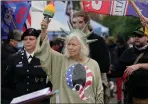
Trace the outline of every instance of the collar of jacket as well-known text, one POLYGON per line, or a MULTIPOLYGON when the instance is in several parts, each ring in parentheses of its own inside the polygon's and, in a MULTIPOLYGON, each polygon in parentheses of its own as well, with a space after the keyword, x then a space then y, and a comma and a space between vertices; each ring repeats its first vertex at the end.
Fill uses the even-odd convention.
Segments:
POLYGON ((135 47, 134 45, 133 49, 134 47, 134 52, 135 50, 138 54, 139 53, 147 51, 148 53, 148 45, 143 46, 145 47, 139 48, 135 47))

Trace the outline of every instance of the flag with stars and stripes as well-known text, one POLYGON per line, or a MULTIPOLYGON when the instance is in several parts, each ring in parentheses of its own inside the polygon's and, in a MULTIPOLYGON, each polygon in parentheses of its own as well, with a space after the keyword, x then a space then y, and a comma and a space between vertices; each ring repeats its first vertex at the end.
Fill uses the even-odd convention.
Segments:
POLYGON ((73 65, 69 67, 66 73, 66 79, 67 85, 71 88, 73 88, 72 77, 73 70, 75 65, 73 65))
MULTIPOLYGON (((31 27, 31 9, 30 9, 27 17, 24 25, 22 29, 23 32, 25 32, 25 30, 31 27)), ((28 4, 31 5, 31 1, 28 1, 28 4)))
POLYGON ((91 70, 85 65, 79 64, 74 64, 72 65, 68 68, 68 69, 66 73, 66 81, 68 86, 74 91, 78 92, 79 96, 82 100, 88 100, 88 99, 85 95, 85 90, 91 86, 93 77, 91 70), (74 79, 73 80, 75 71, 79 71, 77 70, 81 70, 80 73, 79 72, 78 76, 75 76, 77 80, 74 79), (81 80, 82 83, 81 84, 78 80, 81 80), (84 74, 85 78, 84 80, 83 76, 84 74), (85 81, 83 85, 82 78, 84 82, 85 81), (84 70, 83 72, 82 70, 83 68, 84 70))

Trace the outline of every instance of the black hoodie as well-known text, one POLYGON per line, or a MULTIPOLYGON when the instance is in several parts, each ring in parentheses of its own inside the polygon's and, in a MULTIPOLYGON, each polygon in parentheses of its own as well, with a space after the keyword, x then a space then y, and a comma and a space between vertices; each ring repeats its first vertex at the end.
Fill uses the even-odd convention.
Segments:
POLYGON ((98 62, 101 72, 101 73, 105 73, 109 71, 110 63, 110 57, 108 48, 107 44, 106 44, 104 39, 102 39, 104 38, 98 35, 93 32, 88 38, 89 39, 99 39, 97 41, 89 44, 90 52, 90 57, 98 62))

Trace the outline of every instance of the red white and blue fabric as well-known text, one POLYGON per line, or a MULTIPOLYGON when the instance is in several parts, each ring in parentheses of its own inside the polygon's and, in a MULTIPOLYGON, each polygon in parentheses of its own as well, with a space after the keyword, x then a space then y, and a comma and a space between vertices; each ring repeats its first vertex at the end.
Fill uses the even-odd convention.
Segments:
POLYGON ((85 68, 86 74, 86 81, 84 86, 80 85, 82 84, 77 84, 73 85, 73 78, 72 80, 73 76, 73 73, 74 69, 77 64, 72 64, 74 65, 71 65, 68 69, 66 73, 66 81, 68 86, 74 91, 77 91, 78 93, 81 100, 88 100, 88 99, 85 95, 85 90, 87 90, 87 88, 88 88, 92 85, 93 75, 91 71, 88 67, 88 66, 80 64, 85 68), (79 86, 79 90, 78 91, 76 90, 76 86, 79 86))
MULTIPOLYGON (((25 32, 25 30, 31 27, 31 10, 30 8, 29 13, 27 17, 24 25, 22 29, 22 32, 25 32)), ((31 1, 29 1, 28 2, 31 6, 31 1)))
POLYGON ((2 17, 1 20, 2 21, 1 25, 2 23, 1 28, 2 32, 0 33, 2 33, 2 37, 3 39, 7 39, 8 33, 13 30, 15 29, 22 30, 23 28, 29 13, 31 5, 26 1, 23 1, 20 0, 16 1, 2 1, 1 4, 2 11, 1 12, 2 17))
POLYGON ((73 70, 75 65, 73 65, 69 67, 67 72, 66 73, 66 81, 69 87, 72 88, 73 88, 72 77, 73 70))
MULTIPOLYGON (((131 3, 127 0, 85 0, 87 1, 83 1, 83 8, 85 12, 94 12, 100 14, 116 15, 119 16, 134 16, 138 17, 138 16, 134 8, 131 3)), ((139 9, 144 16, 147 17, 148 17, 148 0, 133 0, 135 4, 139 9)))

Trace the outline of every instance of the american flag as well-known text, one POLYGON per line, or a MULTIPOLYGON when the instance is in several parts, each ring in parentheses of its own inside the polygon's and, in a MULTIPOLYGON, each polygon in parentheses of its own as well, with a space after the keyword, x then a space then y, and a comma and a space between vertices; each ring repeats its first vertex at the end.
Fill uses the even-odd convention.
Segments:
POLYGON ((89 87, 90 87, 90 86, 92 83, 93 76, 91 70, 85 65, 83 65, 86 71, 86 80, 84 88, 82 85, 78 84, 77 84, 74 86, 73 87, 72 76, 74 68, 76 65, 75 63, 74 65, 70 66, 66 74, 66 81, 69 87, 74 91, 76 91, 75 87, 78 86, 79 86, 79 90, 77 91, 79 95, 79 97, 83 100, 87 100, 89 99, 85 96, 84 91, 85 90, 89 87))
POLYGON ((76 65, 73 65, 69 67, 67 72, 66 73, 66 81, 69 87, 72 88, 73 88, 72 77, 73 70, 75 66, 76 65))
MULTIPOLYGON (((22 32, 25 32, 25 30, 31 27, 31 7, 30 10, 25 23, 22 29, 22 32)), ((29 1, 28 2, 31 6, 31 1, 29 1)))
POLYGON ((92 78, 93 75, 90 69, 85 65, 84 68, 85 66, 86 72, 86 78, 85 89, 87 89, 92 83, 93 76, 92 78))

